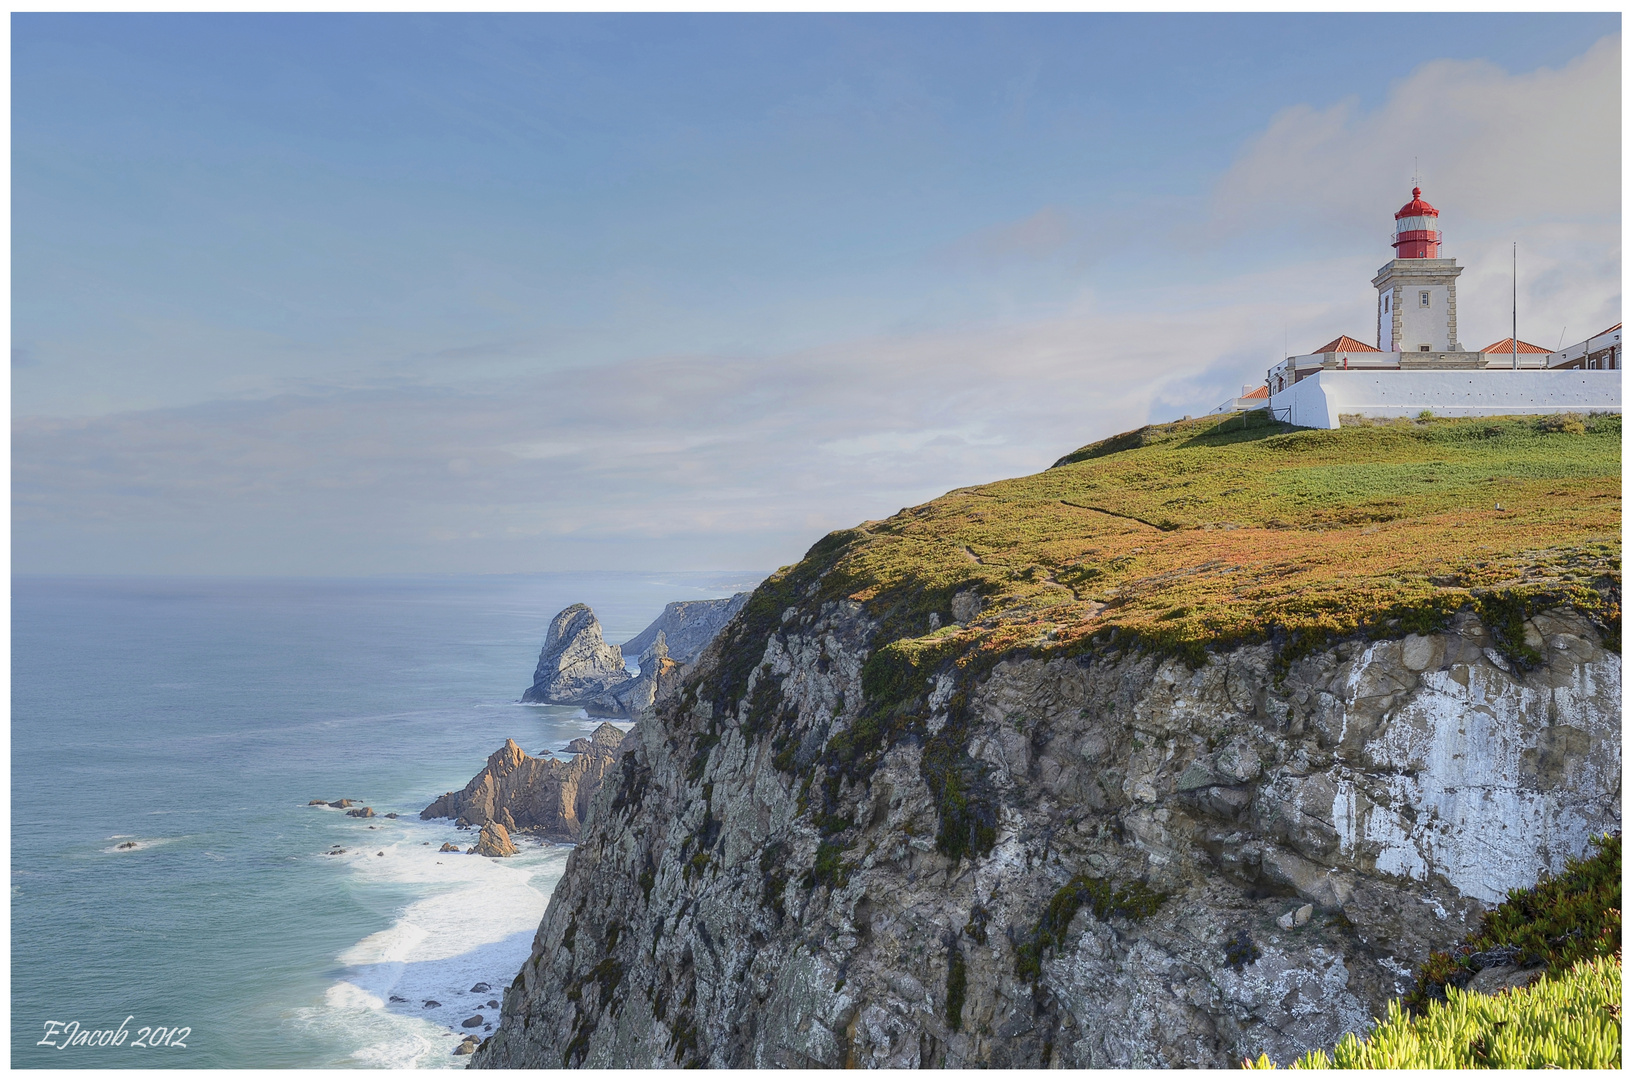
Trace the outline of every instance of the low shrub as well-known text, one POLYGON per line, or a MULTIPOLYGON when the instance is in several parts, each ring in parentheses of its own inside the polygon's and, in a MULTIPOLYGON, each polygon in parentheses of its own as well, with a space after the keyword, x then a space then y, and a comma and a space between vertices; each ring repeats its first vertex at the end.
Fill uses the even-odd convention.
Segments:
POLYGON ((1133 882, 1118 888, 1110 881, 1078 874, 1052 896, 1030 938, 1016 949, 1016 974, 1035 983, 1040 979, 1042 962, 1047 949, 1062 945, 1071 922, 1083 906, 1090 906, 1096 918, 1102 921, 1114 915, 1139 922, 1156 911, 1167 898, 1167 894, 1157 892, 1141 882, 1133 882))
POLYGON ((1510 891, 1506 901, 1485 914, 1477 932, 1451 950, 1432 953, 1422 967, 1415 986, 1404 1000, 1405 1007, 1420 1014, 1431 1002, 1444 999, 1447 988, 1464 986, 1476 972, 1477 958, 1495 949, 1509 950, 1517 961, 1526 965, 1545 964, 1550 975, 1562 974, 1581 960, 1619 955, 1621 944, 1621 837, 1616 834, 1592 841, 1597 850, 1590 858, 1569 860, 1562 875, 1541 880, 1535 887, 1510 891))
MULTIPOLYGON (((1621 966, 1618 957, 1602 957, 1578 963, 1561 977, 1493 996, 1451 989, 1446 1002, 1432 1002, 1424 1016, 1412 1016, 1397 1002, 1390 1003, 1388 1015, 1364 1040, 1348 1033, 1329 1053, 1318 1049, 1302 1056, 1290 1067, 1302 1069, 1373 1069, 1550 1068, 1619 1069, 1621 1065, 1621 966)), ((1242 1064, 1246 1068, 1276 1068, 1266 1055, 1242 1064)))

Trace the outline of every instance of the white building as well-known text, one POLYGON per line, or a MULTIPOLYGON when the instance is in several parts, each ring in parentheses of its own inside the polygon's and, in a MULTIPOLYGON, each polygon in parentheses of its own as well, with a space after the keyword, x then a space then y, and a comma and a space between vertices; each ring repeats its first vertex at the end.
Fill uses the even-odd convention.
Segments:
POLYGON ((1376 346, 1342 335, 1311 353, 1289 357, 1268 371, 1262 393, 1247 390, 1219 406, 1215 413, 1267 407, 1279 418, 1302 426, 1337 427, 1341 416, 1392 417, 1420 415, 1459 416, 1620 411, 1620 325, 1556 353, 1510 337, 1477 351, 1465 351, 1457 338, 1456 281, 1463 269, 1440 254, 1439 212, 1423 200, 1417 187, 1408 203, 1395 215, 1395 255, 1371 281, 1377 292, 1376 346))
POLYGON ((1559 369, 1616 370, 1622 366, 1622 324, 1616 324, 1608 329, 1581 342, 1548 355, 1546 367, 1559 369))

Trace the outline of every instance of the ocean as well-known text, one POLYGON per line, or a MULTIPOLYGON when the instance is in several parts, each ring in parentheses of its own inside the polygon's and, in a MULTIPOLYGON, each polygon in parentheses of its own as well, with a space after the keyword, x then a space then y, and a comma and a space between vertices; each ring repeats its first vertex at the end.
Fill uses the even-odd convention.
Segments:
POLYGON ((17 578, 13 579, 12 732, 12 1065, 20 1067, 462 1067, 452 1047, 497 1022, 492 1006, 517 972, 571 848, 526 841, 519 856, 500 860, 438 851, 443 842, 474 843, 474 834, 416 816, 439 794, 463 787, 508 737, 532 754, 556 750, 599 725, 574 708, 520 704, 551 616, 574 601, 593 606, 613 644, 635 636, 671 601, 728 595, 756 584, 760 574, 597 574, 315 580, 249 579, 17 578), (309 800, 349 798, 400 818, 355 819, 309 800), (100 1037, 86 1046, 75 1032, 119 1032, 100 1037))

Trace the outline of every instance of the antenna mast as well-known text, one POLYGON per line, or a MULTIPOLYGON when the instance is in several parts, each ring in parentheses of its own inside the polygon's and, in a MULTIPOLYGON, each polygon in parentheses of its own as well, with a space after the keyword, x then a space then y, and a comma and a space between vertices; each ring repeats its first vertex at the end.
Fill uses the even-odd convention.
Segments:
POLYGON ((1517 329, 1517 242, 1513 243, 1513 271, 1512 304, 1512 370, 1518 370, 1517 341, 1516 333, 1517 329))

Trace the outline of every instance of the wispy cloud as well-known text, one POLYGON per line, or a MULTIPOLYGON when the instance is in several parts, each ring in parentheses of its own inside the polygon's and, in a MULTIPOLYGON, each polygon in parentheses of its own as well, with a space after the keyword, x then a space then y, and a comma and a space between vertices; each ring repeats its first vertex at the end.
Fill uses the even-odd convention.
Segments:
MULTIPOLYGON (((475 389, 309 387, 272 398, 73 419, 21 418, 14 426, 14 499, 19 564, 44 570, 61 550, 84 556, 64 535, 97 536, 149 570, 245 561, 284 568, 424 569, 456 565, 501 569, 626 557, 634 544, 647 565, 761 565, 793 558, 822 531, 888 513, 953 487, 1039 469, 1085 441, 1144 421, 1159 402, 1200 413, 1271 360, 1260 281, 1242 280, 1202 293, 1151 298, 1161 313, 1101 311, 1090 297, 1058 319, 989 331, 878 338, 763 358, 662 357, 566 371, 475 389)), ((1325 309, 1312 294, 1281 294, 1272 308, 1276 326, 1289 302, 1301 319, 1318 319, 1325 309)))
MULTIPOLYGON (((495 330, 393 362, 400 352, 318 379, 312 365, 285 372, 276 394, 86 417, 18 417, 13 430, 14 554, 18 570, 342 572, 620 567, 768 567, 794 559, 825 530, 884 515, 953 488, 1037 470, 1080 444, 1151 421, 1204 412, 1279 359, 1341 333, 1371 337, 1373 270, 1388 257, 1386 230, 1418 146, 1429 194, 1444 205, 1450 250, 1467 268, 1460 285, 1462 339, 1471 348, 1504 335, 1511 238, 1523 243, 1523 335, 1550 345, 1565 325, 1581 336, 1619 319, 1619 38, 1611 38, 1562 68, 1512 76, 1487 63, 1434 61, 1400 82, 1382 107, 1288 108, 1248 142, 1217 184, 1207 236, 1215 254, 1265 224, 1291 233, 1283 261, 1206 276, 1182 271, 1183 254, 1152 243, 1135 269, 1151 286, 1060 294, 1005 324, 947 325, 901 334, 825 334, 823 348, 773 350, 744 333, 742 347, 663 356, 629 350, 588 360, 495 330)), ((1087 259, 1129 221, 1051 204, 928 253, 928 258, 1047 274, 1052 264, 1087 259)), ((820 127, 827 106, 812 100, 803 121, 820 127)), ((904 85, 891 101, 910 114, 915 91, 904 85)))
POLYGON ((1382 107, 1366 112, 1350 99, 1322 111, 1302 104, 1282 110, 1262 133, 1250 140, 1215 189, 1213 227, 1229 234, 1292 222, 1313 230, 1385 234, 1388 221, 1377 224, 1376 207, 1381 194, 1405 190, 1418 158, 1427 194, 1454 201, 1446 238, 1455 241, 1460 228, 1525 221, 1618 220, 1621 195, 1620 110, 1620 37, 1604 38, 1564 67, 1512 74, 1487 61, 1438 60, 1425 64, 1394 86, 1382 107))

